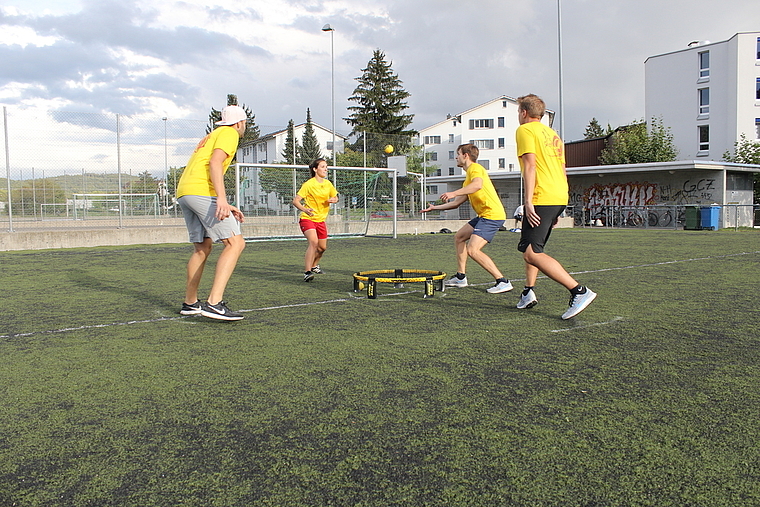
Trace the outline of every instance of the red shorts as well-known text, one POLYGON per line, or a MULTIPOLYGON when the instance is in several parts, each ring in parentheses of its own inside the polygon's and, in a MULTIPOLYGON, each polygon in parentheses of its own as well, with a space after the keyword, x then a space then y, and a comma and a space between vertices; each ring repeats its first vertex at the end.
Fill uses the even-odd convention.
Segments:
POLYGON ((328 235, 326 226, 326 222, 315 222, 311 220, 305 219, 300 219, 299 224, 301 231, 305 233, 308 230, 312 229, 316 230, 318 239, 327 239, 328 235))

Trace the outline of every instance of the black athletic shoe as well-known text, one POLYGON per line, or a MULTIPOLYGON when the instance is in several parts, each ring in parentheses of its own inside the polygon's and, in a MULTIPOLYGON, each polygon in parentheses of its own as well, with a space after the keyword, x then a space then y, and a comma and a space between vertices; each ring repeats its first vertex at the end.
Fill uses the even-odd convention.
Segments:
POLYGON ((241 313, 230 310, 224 301, 220 301, 217 305, 212 305, 207 302, 202 304, 202 309, 200 314, 206 317, 218 320, 234 321, 243 319, 244 317, 241 313))
POLYGON ((315 275, 313 271, 307 271, 309 272, 305 272, 303 276, 303 281, 306 282, 310 282, 314 279, 315 275))
POLYGON ((320 268, 319 264, 311 269, 311 272, 317 274, 324 274, 324 271, 320 268))
POLYGON ((185 315, 196 315, 201 314, 202 308, 202 304, 200 300, 198 300, 192 304, 188 304, 183 302, 181 310, 180 309, 180 314, 185 315))

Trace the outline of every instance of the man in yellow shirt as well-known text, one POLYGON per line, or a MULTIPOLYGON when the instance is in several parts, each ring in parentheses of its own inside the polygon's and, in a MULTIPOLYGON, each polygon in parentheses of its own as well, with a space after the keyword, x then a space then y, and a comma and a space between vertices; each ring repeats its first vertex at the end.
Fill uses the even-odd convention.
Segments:
POLYGON ((244 219, 243 213, 236 207, 228 203, 224 182, 224 175, 228 168, 246 128, 247 113, 240 106, 226 106, 221 113, 222 121, 216 122, 217 128, 200 141, 181 176, 177 189, 178 201, 182 209, 189 235, 189 239, 194 245, 194 251, 187 265, 186 295, 180 313, 184 315, 202 315, 213 319, 230 321, 243 319, 243 315, 228 308, 223 300, 224 292, 229 279, 245 246, 240 227, 244 219), (203 303, 198 298, 198 289, 203 272, 214 242, 224 243, 224 248, 217 261, 214 279, 207 301, 203 303))
POLYGON ((521 166, 524 183, 525 199, 521 239, 517 249, 523 253, 526 273, 526 284, 517 307, 524 310, 538 304, 534 289, 539 271, 567 288, 571 292, 570 306, 561 319, 569 319, 581 312, 595 299, 596 293, 578 283, 557 260, 544 253, 544 247, 558 218, 567 206, 569 189, 565 169, 564 144, 555 131, 540 121, 545 113, 545 102, 534 94, 517 98, 520 127, 516 130, 517 152, 521 166))
POLYGON ((439 198, 445 203, 438 205, 432 205, 422 211, 456 209, 469 199, 471 205, 477 217, 461 227, 455 236, 458 269, 458 273, 444 283, 448 287, 466 287, 468 284, 466 276, 466 264, 469 256, 495 278, 495 284, 486 291, 490 293, 500 293, 512 290, 513 286, 502 274, 488 255, 482 252, 482 248, 491 241, 506 219, 506 213, 492 182, 485 168, 476 162, 480 150, 472 144, 463 144, 457 148, 457 165, 465 170, 466 177, 462 188, 442 194, 439 198))

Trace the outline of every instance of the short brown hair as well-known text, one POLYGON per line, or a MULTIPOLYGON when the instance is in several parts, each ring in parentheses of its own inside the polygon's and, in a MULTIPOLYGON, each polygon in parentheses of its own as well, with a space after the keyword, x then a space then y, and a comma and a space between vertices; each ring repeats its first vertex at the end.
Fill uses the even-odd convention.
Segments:
POLYGON ((528 117, 540 119, 544 116, 546 109, 545 103, 541 98, 534 94, 528 94, 528 95, 517 98, 518 105, 518 109, 527 112, 528 117))
POLYGON ((464 154, 468 155, 472 162, 477 162, 479 154, 479 148, 471 143, 463 144, 458 147, 457 151, 464 155, 464 154))

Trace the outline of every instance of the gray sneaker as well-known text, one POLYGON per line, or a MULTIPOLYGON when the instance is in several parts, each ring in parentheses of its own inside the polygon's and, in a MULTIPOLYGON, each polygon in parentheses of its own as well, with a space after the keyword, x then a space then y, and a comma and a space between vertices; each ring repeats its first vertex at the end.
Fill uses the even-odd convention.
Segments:
POLYGON ((586 292, 582 294, 576 294, 571 296, 569 309, 560 317, 565 320, 567 320, 575 316, 581 312, 596 298, 597 294, 586 287, 586 292))
POLYGON ((455 275, 449 279, 445 281, 444 285, 447 287, 467 287, 468 285, 467 279, 466 277, 460 280, 455 275))
POLYGON ((513 286, 510 281, 499 281, 501 282, 496 282, 493 286, 488 288, 487 292, 492 294, 499 293, 507 292, 513 290, 513 286))
POLYGON ((521 298, 516 307, 518 309, 528 309, 534 307, 538 303, 537 299, 533 290, 532 289, 526 294, 521 294, 521 298))

